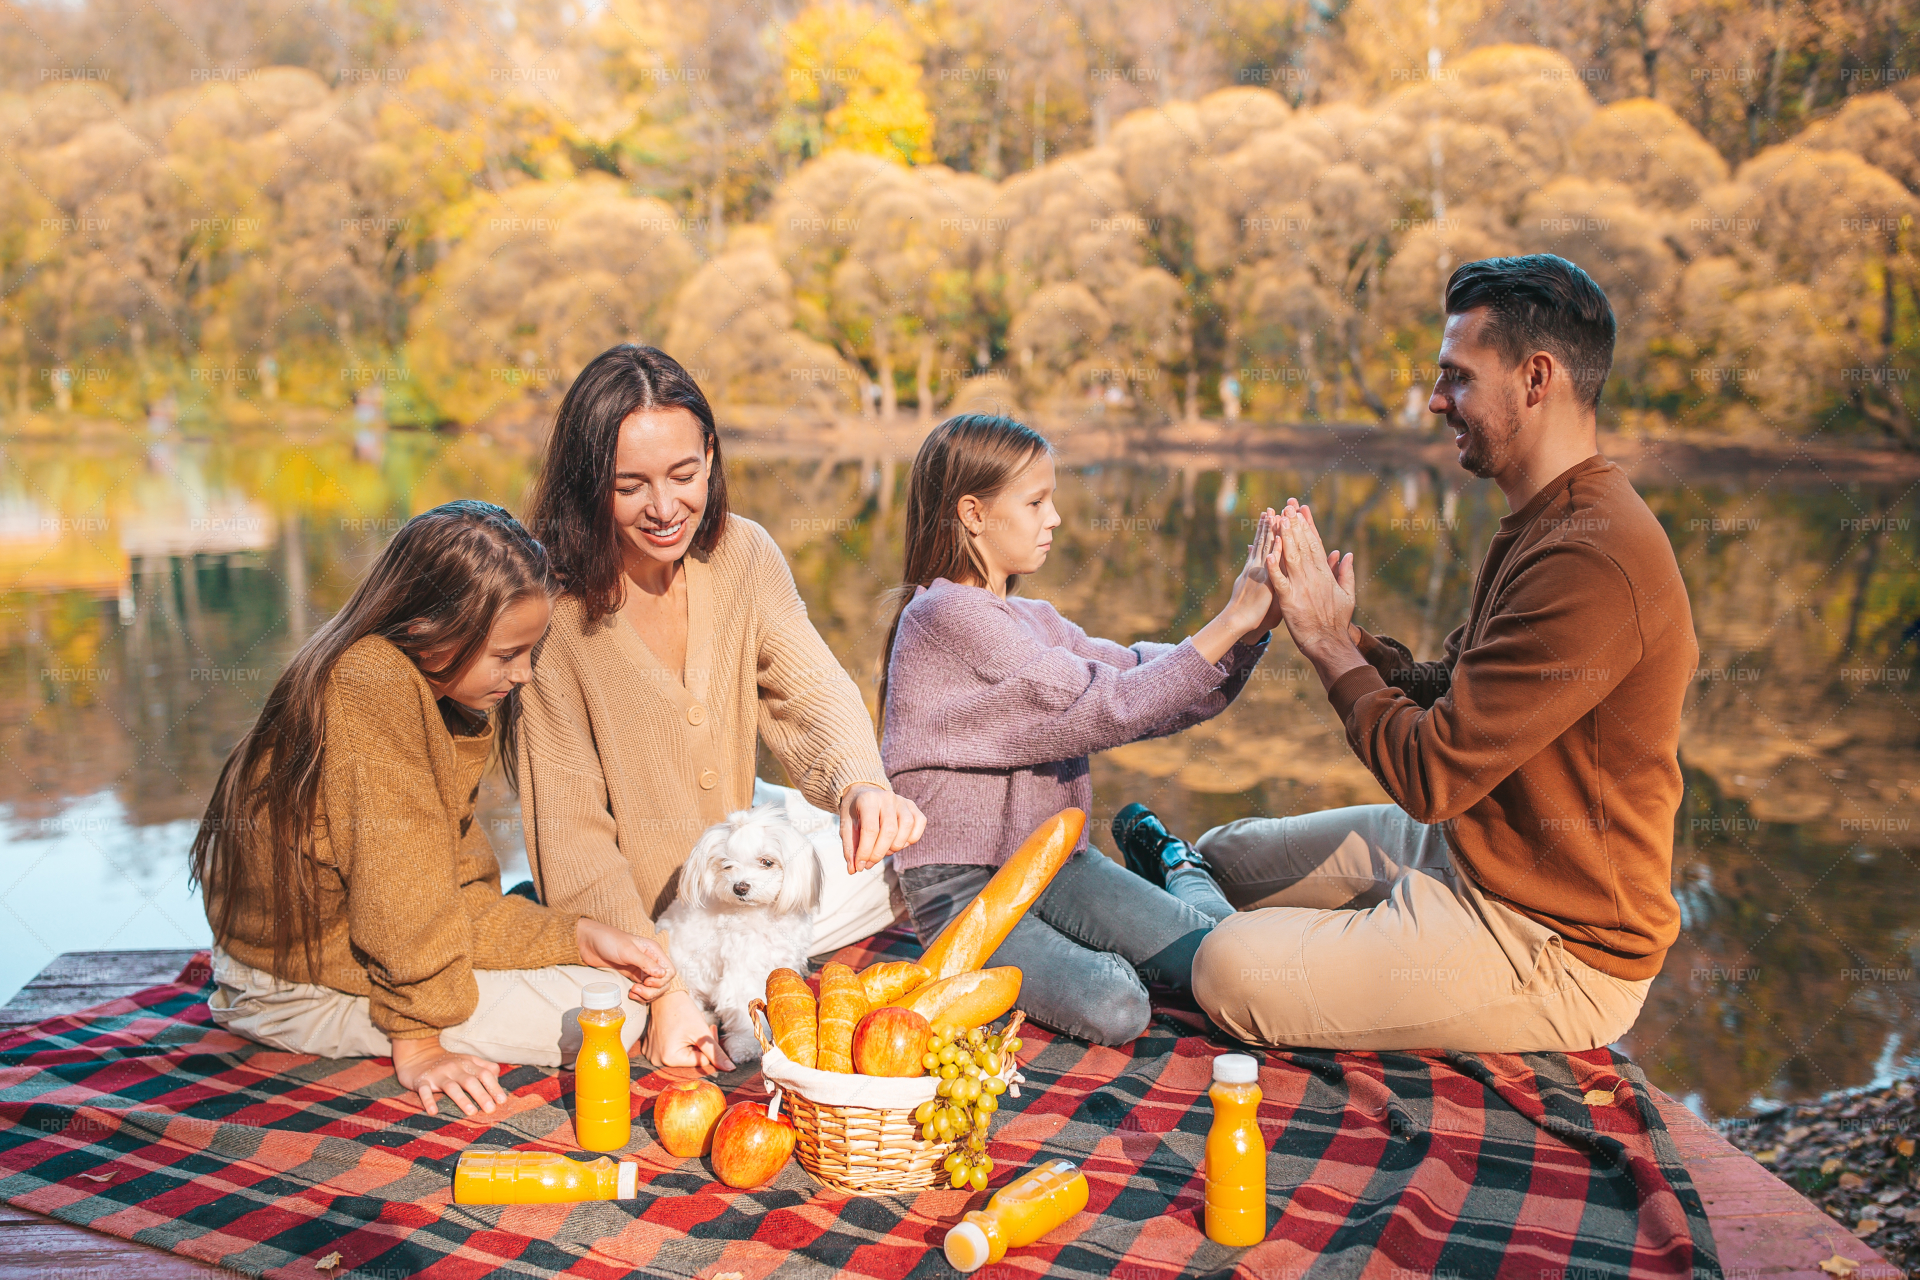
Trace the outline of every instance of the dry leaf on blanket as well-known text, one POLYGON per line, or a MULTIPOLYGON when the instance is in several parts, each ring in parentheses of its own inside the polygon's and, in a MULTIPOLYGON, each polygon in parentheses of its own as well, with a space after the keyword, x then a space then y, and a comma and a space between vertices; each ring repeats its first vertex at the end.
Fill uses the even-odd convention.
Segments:
POLYGON ((1836 1277, 1847 1277, 1853 1275, 1859 1268, 1860 1263, 1836 1254, 1818 1263, 1818 1269, 1836 1277))
POLYGON ((111 1181, 117 1171, 110 1171, 103 1174, 94 1174, 82 1173, 77 1175, 78 1177, 96 1182, 105 1183, 111 1181))
POLYGON ((342 1259, 342 1253, 336 1250, 314 1263, 317 1270, 330 1270, 338 1267, 342 1259))
POLYGON ((1583 1099, 1584 1103, 1589 1106, 1602 1105, 1611 1105, 1615 1100, 1617 1090, 1606 1090, 1592 1089, 1585 1092, 1583 1099))
POLYGON ((744 1273, 736 1271, 715 1273, 709 1280, 744 1280, 744 1273))

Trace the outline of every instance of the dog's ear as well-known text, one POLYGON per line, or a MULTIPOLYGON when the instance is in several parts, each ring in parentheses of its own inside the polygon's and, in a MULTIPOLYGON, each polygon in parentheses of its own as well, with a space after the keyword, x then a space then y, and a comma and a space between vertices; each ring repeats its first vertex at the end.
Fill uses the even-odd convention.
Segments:
POLYGON ((802 912, 813 913, 817 908, 824 884, 824 875, 819 856, 810 840, 789 822, 783 821, 770 826, 769 831, 778 841, 782 851, 783 867, 782 885, 774 903, 776 911, 784 914, 802 912))
POLYGON ((721 858, 734 829, 729 822, 719 822, 708 828, 696 842, 681 869, 678 900, 695 909, 705 909, 714 890, 716 874, 721 858))

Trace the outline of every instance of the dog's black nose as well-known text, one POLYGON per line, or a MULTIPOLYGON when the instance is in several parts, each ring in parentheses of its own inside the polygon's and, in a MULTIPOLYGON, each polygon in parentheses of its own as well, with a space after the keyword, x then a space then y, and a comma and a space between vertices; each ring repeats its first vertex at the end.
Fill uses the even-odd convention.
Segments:
POLYGON ((751 886, 749 882, 742 881, 734 883, 733 890, 736 896, 744 898, 750 892, 751 886))

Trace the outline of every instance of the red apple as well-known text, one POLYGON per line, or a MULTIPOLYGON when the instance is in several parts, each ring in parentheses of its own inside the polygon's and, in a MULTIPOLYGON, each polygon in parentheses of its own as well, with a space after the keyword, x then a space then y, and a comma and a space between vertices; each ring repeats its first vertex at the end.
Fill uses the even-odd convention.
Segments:
POLYGON ((705 1155, 711 1151, 715 1126, 726 1106, 723 1092, 710 1080, 698 1079, 670 1084, 656 1096, 653 1112, 654 1123, 660 1142, 670 1154, 680 1158, 705 1155))
POLYGON ((713 1134, 712 1161, 715 1174, 722 1183, 737 1189, 757 1187, 771 1180, 787 1162, 795 1146, 795 1129, 785 1114, 769 1117, 767 1103, 739 1102, 729 1108, 721 1118, 713 1134))
POLYGON ((856 1073, 886 1077, 914 1077, 924 1073, 923 1060, 931 1029, 926 1019, 917 1013, 897 1006, 885 1006, 868 1013, 857 1025, 852 1040, 852 1056, 856 1073))

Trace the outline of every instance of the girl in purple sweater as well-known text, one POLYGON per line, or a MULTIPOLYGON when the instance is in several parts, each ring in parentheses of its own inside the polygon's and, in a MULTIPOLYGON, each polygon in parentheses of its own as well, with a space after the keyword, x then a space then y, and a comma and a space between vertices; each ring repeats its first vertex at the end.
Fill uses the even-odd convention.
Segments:
MULTIPOLYGON (((1178 646, 1143 641, 1130 647, 1089 636, 1045 602, 1014 597, 1015 581, 1043 566, 1061 518, 1054 507, 1055 466, 1049 444, 1030 428, 1002 416, 961 415, 937 426, 916 455, 909 482, 903 604, 893 624, 881 694, 884 722, 882 757, 893 787, 927 814, 925 836, 893 857, 916 931, 924 947, 987 883, 994 871, 1043 820, 1070 806, 1092 812, 1089 753, 1182 730, 1215 716, 1233 701, 1266 648, 1274 603, 1258 558, 1251 556, 1222 612, 1178 646)), ((1139 1037, 1149 1022, 1146 980, 1187 990, 1194 951, 1215 922, 1233 911, 1196 857, 1167 868, 1164 889, 1089 847, 1084 834, 1078 848, 987 964, 1023 970, 1022 1007, 1040 1024, 1095 1043, 1119 1045, 1139 1037)))

